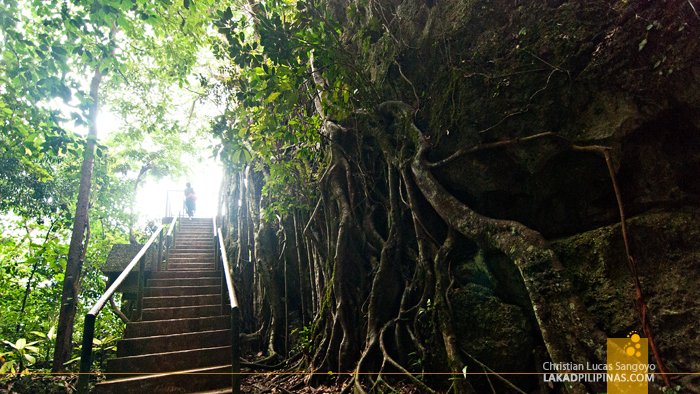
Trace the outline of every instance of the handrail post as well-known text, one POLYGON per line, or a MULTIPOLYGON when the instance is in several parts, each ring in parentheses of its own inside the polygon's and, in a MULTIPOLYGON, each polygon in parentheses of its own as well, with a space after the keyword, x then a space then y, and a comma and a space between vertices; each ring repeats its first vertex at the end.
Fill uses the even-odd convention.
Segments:
POLYGON ((225 316, 227 309, 231 307, 226 305, 226 300, 228 299, 227 288, 226 280, 223 276, 229 274, 223 270, 222 269, 221 282, 221 314, 225 316))
MULTIPOLYGON (((222 267, 222 278, 225 282, 226 292, 229 300, 231 320, 231 333, 232 337, 231 346, 231 372, 232 394, 240 394, 240 383, 241 379, 240 368, 240 346, 239 342, 240 326, 240 314, 234 287, 230 272, 230 268, 224 247, 223 238, 220 227, 217 230, 218 245, 220 250, 222 267)), ((222 285, 222 314, 225 309, 223 305, 226 296, 223 289, 224 282, 222 285)))
POLYGON ((240 370, 240 348, 239 341, 240 319, 238 306, 231 309, 231 322, 232 344, 232 394, 240 394, 240 383, 241 379, 240 370))
POLYGON ((80 372, 77 385, 77 392, 80 394, 88 394, 90 371, 92 363, 92 352, 96 317, 97 316, 89 313, 85 317, 82 343, 80 367, 80 372))
POLYGON ((160 231, 159 240, 158 254, 157 261, 157 265, 156 269, 157 271, 161 271, 162 260, 163 244, 163 233, 164 232, 160 231))
POLYGON ((218 250, 220 249, 217 246, 218 240, 216 224, 216 217, 212 217, 213 229, 213 245, 215 253, 215 259, 216 263, 215 268, 217 271, 221 266, 221 262, 218 250))
POLYGON ((138 286, 137 295, 137 313, 136 317, 133 321, 141 321, 142 317, 143 303, 143 297, 145 277, 145 253, 141 258, 139 262, 138 286))
POLYGON ((89 379, 92 360, 91 361, 96 317, 104 306, 131 272, 137 263, 140 263, 139 272, 139 284, 137 306, 138 319, 140 319, 142 310, 144 269, 145 267, 145 256, 146 252, 154 242, 156 237, 163 229, 162 223, 151 236, 147 242, 115 280, 102 296, 98 300, 85 317, 83 335, 81 354, 80 373, 77 385, 77 389, 80 394, 87 394, 89 386, 89 379))

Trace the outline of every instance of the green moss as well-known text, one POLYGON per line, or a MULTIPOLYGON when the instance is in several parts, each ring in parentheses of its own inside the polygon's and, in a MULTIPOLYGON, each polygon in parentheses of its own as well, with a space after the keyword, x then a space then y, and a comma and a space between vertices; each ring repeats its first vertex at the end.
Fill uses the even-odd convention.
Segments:
POLYGON ((321 301, 321 309, 320 314, 323 315, 331 311, 333 292, 333 278, 331 278, 325 289, 324 295, 321 301))
MULTIPOLYGON (((657 344, 665 359, 672 362, 679 371, 696 370, 700 365, 700 342, 695 322, 700 319, 700 304, 695 290, 700 279, 700 226, 700 209, 692 206, 673 210, 656 210, 628 219, 629 236, 632 246, 632 253, 637 263, 642 290, 649 310, 649 317, 656 336, 657 344)), ((615 224, 570 237, 551 241, 552 247, 571 276, 577 292, 581 295, 588 310, 600 328, 610 337, 621 337, 633 330, 641 331, 637 312, 634 307, 635 291, 631 275, 627 265, 620 224, 615 224)))

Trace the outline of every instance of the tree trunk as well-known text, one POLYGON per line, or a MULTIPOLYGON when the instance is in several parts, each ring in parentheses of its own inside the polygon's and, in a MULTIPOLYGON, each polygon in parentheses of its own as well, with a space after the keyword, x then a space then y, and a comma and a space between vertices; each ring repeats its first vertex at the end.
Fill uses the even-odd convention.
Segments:
POLYGON ((89 111, 90 128, 87 139, 87 144, 82 165, 78 198, 74 218, 74 223, 64 276, 63 288, 54 354, 52 372, 57 373, 65 370, 64 363, 68 361, 71 355, 73 347, 72 341, 74 320, 77 309, 83 260, 83 243, 87 226, 90 191, 97 134, 97 116, 99 108, 99 87, 103 77, 97 65, 90 86, 90 94, 92 101, 89 111))

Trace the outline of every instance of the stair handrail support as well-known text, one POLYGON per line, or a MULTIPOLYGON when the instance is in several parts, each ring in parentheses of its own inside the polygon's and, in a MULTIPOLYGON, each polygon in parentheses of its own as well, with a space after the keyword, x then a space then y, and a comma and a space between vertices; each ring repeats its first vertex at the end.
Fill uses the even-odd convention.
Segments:
MULTIPOLYGON (((144 262, 143 257, 156 238, 161 233, 164 226, 161 223, 148 241, 131 261, 109 288, 100 298, 85 316, 82 342, 80 372, 77 385, 77 391, 81 394, 88 394, 88 388, 90 370, 92 363, 92 352, 96 317, 121 284, 137 264, 141 262, 139 272, 139 284, 142 284, 143 268, 144 262)), ((142 305, 142 292, 140 292, 137 308, 141 309, 138 305, 142 305)))
MULTIPOLYGON (((236 294, 234 288, 229 264, 224 246, 223 238, 220 227, 217 230, 219 249, 221 256, 221 260, 223 267, 223 273, 229 298, 231 311, 231 329, 232 341, 231 345, 232 353, 232 364, 231 368, 232 384, 232 394, 240 394, 240 383, 241 379, 240 368, 240 348, 239 343, 240 317, 236 294)), ((224 301, 222 297, 222 306, 224 301)))
POLYGON ((217 238, 217 234, 216 217, 212 217, 213 231, 213 240, 215 259, 216 264, 215 265, 215 269, 218 270, 222 268, 221 263, 222 262, 219 255, 219 249, 217 246, 218 242, 217 238))
POLYGON ((171 222, 166 235, 166 242, 165 259, 164 257, 165 265, 166 272, 168 268, 170 249, 174 248, 175 242, 175 238, 177 235, 179 229, 179 225, 181 221, 178 221, 179 212, 178 216, 174 216, 171 222))

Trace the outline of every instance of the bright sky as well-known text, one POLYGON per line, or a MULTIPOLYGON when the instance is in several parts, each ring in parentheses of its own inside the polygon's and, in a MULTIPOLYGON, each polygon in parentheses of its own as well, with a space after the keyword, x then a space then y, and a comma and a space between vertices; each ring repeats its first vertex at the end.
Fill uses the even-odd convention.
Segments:
MULTIPOLYGON (((186 188, 185 182, 190 182, 197 196, 195 217, 214 217, 217 212, 218 197, 223 171, 221 163, 211 158, 192 166, 188 179, 173 179, 169 177, 157 181, 147 177, 140 187, 137 193, 135 208, 139 213, 139 225, 143 225, 150 220, 159 220, 165 215, 167 195, 170 189, 170 204, 176 207, 181 206, 184 195, 182 191, 186 188)), ((120 122, 107 111, 103 111, 98 118, 98 134, 100 139, 105 139, 114 130, 119 127, 120 122)))
MULTIPOLYGON (((137 192, 136 208, 141 212, 141 222, 147 217, 152 219, 153 213, 157 217, 164 216, 166 207, 167 190, 185 190, 185 182, 189 181, 194 189, 197 197, 195 217, 213 217, 217 214, 218 195, 223 171, 220 163, 216 163, 212 160, 204 162, 194 169, 192 176, 187 180, 177 182, 169 178, 163 179, 158 182, 150 180, 137 192)), ((180 205, 185 194, 172 192, 169 198, 179 200, 174 205, 180 205)))

